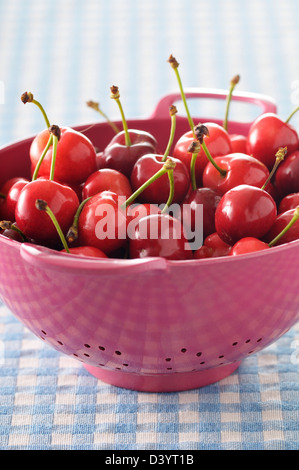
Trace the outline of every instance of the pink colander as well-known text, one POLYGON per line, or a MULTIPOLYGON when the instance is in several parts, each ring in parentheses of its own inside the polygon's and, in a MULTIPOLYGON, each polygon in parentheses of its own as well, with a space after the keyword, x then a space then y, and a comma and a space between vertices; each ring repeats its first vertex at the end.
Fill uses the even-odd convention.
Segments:
MULTIPOLYGON (((134 259, 130 260, 80 258, 33 245, 19 243, 0 236, 1 269, 0 274, 0 296, 16 317, 37 336, 57 350, 82 362, 90 373, 101 380, 110 384, 135 390, 159 392, 193 389, 218 381, 232 373, 248 355, 255 353, 274 342, 296 323, 299 317, 299 241, 276 247, 268 251, 232 257, 187 261, 169 261, 163 258, 134 259)), ((0 149, 0 183, 13 176, 29 176, 30 170, 28 153, 32 138, 0 149)), ((179 94, 170 94, 161 100, 151 118, 128 121, 129 127, 143 129, 153 133, 163 149, 169 137, 169 106, 180 99, 179 94)), ((102 122, 90 128, 86 133, 98 148, 103 148, 114 134, 109 125, 102 122)), ((276 112, 276 106, 270 98, 261 95, 234 93, 234 99, 259 106, 263 112, 276 112)), ((187 98, 225 99, 227 92, 197 89, 187 91, 187 98)), ((229 132, 247 134, 250 123, 230 122, 229 132)), ((177 115, 177 137, 189 129, 186 117, 177 115)), ((206 122, 211 119, 201 118, 196 121, 206 122)))

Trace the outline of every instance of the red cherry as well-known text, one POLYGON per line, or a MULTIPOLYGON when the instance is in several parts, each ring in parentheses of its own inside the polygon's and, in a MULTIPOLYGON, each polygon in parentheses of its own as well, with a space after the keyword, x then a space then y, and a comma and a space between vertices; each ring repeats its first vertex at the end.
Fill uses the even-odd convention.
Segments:
POLYGON ((82 198, 83 200, 96 194, 103 191, 111 191, 121 196, 123 196, 127 199, 132 193, 132 190, 129 179, 123 174, 116 170, 111 169, 107 168, 103 168, 98 170, 90 175, 87 179, 83 187, 82 192, 82 198))
POLYGON ((6 199, 5 197, 6 212, 6 216, 7 220, 9 220, 13 222, 15 221, 15 211, 16 205, 20 195, 21 190, 29 183, 29 180, 20 178, 20 179, 13 184, 7 194, 6 199))
POLYGON ((6 181, 2 186, 0 190, 0 194, 1 193, 3 197, 0 197, 0 219, 5 220, 9 220, 13 222, 15 219, 14 211, 12 215, 12 211, 7 207, 7 200, 8 202, 7 196, 11 188, 17 183, 25 181, 28 182, 28 180, 22 177, 13 177, 6 181), (10 217, 13 215, 13 218, 10 217))
POLYGON ((299 192, 295 193, 288 194, 284 197, 283 197, 279 204, 278 208, 278 212, 279 214, 287 211, 291 209, 295 209, 299 204, 299 192))
POLYGON ((127 222, 126 211, 121 209, 119 202, 119 197, 116 193, 109 191, 104 191, 91 197, 85 204, 79 216, 78 225, 78 238, 77 242, 79 246, 93 246, 108 254, 122 247, 126 244, 127 230, 127 222))
MULTIPOLYGON (((204 136, 203 139, 210 153, 213 158, 231 153, 232 149, 229 135, 223 127, 215 123, 205 123, 204 126, 206 126, 209 132, 209 136, 204 136)), ((189 172, 192 157, 192 153, 188 151, 194 139, 193 131, 188 131, 180 137, 176 143, 172 154, 174 158, 181 160, 186 166, 189 172)), ((195 167, 196 182, 198 187, 202 185, 202 175, 205 167, 209 161, 203 149, 201 149, 196 160, 195 167)))
POLYGON ((277 212, 276 204, 271 196, 265 191, 254 186, 246 185, 239 185, 225 193, 222 198, 217 207, 215 215, 215 222, 216 230, 222 240, 231 245, 232 245, 242 238, 250 236, 252 237, 261 238, 268 232, 275 221, 277 212))
MULTIPOLYGON (((79 184, 84 182, 89 175, 97 170, 96 161, 96 153, 93 145, 89 139, 83 134, 68 127, 60 127, 60 138, 57 146, 57 150, 55 166, 55 174, 54 179, 65 184, 79 184)), ((35 137, 31 145, 30 154, 32 168, 34 170, 48 142, 50 134, 47 128, 35 137)), ((38 176, 50 177, 50 173, 52 160, 52 147, 50 147, 46 154, 38 172, 38 176)))
MULTIPOLYGON (((291 209, 287 211, 277 215, 276 219, 272 225, 268 232, 263 239, 265 242, 270 243, 283 231, 292 220, 294 216, 295 210, 291 209)), ((299 219, 293 223, 293 225, 276 241, 275 245, 281 245, 299 239, 299 219)))
MULTIPOLYGON (((95 247, 89 246, 81 246, 77 247, 71 247, 68 249, 70 254, 72 254, 84 257, 109 258, 108 257, 104 252, 99 249, 95 247)), ((64 249, 60 251, 63 252, 68 252, 64 249)))
MULTIPOLYGON (((134 192, 164 166, 163 155, 149 154, 142 157, 136 162, 132 170, 130 181, 134 192)), ((155 204, 162 204, 167 202, 170 190, 170 185, 168 175, 165 174, 155 181, 142 192, 138 197, 139 201, 155 204)), ((190 184, 190 176, 184 164, 179 160, 172 158, 172 160, 175 165, 173 172, 174 184, 174 193, 172 203, 181 203, 188 191, 190 184)))
POLYGON ((225 176, 221 175, 211 162, 207 164, 203 173, 203 185, 207 187, 217 189, 222 195, 234 187, 242 184, 246 184, 261 187, 266 181, 269 175, 269 171, 263 163, 251 156, 241 153, 234 154, 231 154, 214 158, 217 165, 226 171, 225 176))
POLYGON ((247 137, 243 135, 237 134, 230 134, 230 139, 232 151, 232 153, 240 153, 247 154, 247 137))
POLYGON ((155 204, 143 203, 145 204, 140 204, 136 203, 138 204, 134 204, 130 205, 127 209, 127 212, 128 222, 131 222, 133 219, 135 222, 140 220, 141 218, 149 215, 158 214, 162 213, 162 210, 155 204))
POLYGON ((273 113, 264 113, 257 118, 253 123, 250 128, 248 136, 248 140, 247 153, 261 161, 271 170, 275 162, 275 155, 279 147, 287 147, 289 155, 299 148, 299 138, 296 130, 292 125, 287 122, 285 122, 277 115, 273 113))
POLYGON ((201 226, 203 239, 215 231, 215 211, 222 197, 220 193, 214 189, 205 187, 201 188, 197 188, 194 192, 194 190, 189 193, 183 202, 182 207, 182 219, 183 223, 190 227, 193 232, 196 227, 196 214, 200 210, 200 206, 202 206, 202 228, 201 226))
POLYGON ((28 237, 33 239, 38 243, 55 243, 60 240, 57 232, 47 214, 37 209, 35 204, 37 199, 43 199, 47 201, 49 206, 52 210, 56 217, 63 233, 65 234, 73 222, 73 218, 79 205, 79 201, 77 195, 70 187, 61 184, 57 182, 45 179, 38 179, 29 183, 21 190, 16 206, 15 216, 17 225, 22 232, 28 237))
POLYGON ((154 137, 150 134, 144 131, 130 129, 128 132, 130 136, 131 144, 127 145, 125 141, 125 132, 123 131, 113 137, 111 141, 102 153, 98 160, 98 168, 112 168, 122 173, 128 177, 130 176, 132 169, 137 160, 144 155, 157 152, 157 143, 154 137))
POLYGON ((246 237, 239 240, 234 244, 229 253, 229 256, 235 256, 248 253, 269 249, 269 245, 261 240, 257 238, 253 237, 246 237))
POLYGON ((288 152, 286 159, 280 163, 275 175, 275 186, 280 196, 283 197, 288 194, 293 193, 299 192, 299 150, 294 151, 296 152, 290 153, 288 152))
POLYGON ((193 259, 193 253, 190 247, 189 243, 184 234, 184 229, 181 221, 167 214, 156 214, 141 218, 139 221, 130 237, 129 244, 130 254, 130 258, 161 257, 172 260, 193 259))
POLYGON ((207 236, 204 241, 203 245, 199 249, 194 252, 194 258, 197 259, 226 256, 228 255, 231 249, 231 246, 223 241, 219 236, 217 232, 214 232, 207 236))

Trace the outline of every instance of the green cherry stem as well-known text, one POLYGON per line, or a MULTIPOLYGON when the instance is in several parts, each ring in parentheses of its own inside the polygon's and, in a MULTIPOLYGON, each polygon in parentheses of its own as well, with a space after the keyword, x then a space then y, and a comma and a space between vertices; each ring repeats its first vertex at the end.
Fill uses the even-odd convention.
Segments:
POLYGON ((230 86, 226 101, 225 115, 223 123, 223 127, 227 132, 228 130, 228 118, 229 110, 233 92, 235 87, 238 83, 240 79, 240 75, 236 75, 231 79, 230 86))
POLYGON ((43 160, 51 145, 52 145, 53 139, 53 135, 50 133, 48 141, 44 150, 38 161, 38 162, 34 170, 34 172, 32 176, 32 181, 36 180, 37 179, 39 170, 43 160))
POLYGON ((125 140, 126 146, 130 146, 131 145, 131 141, 129 133, 128 128, 123 109, 122 105, 120 101, 120 96, 119 89, 117 86, 113 86, 110 88, 111 92, 110 97, 116 101, 120 111, 122 120, 123 127, 125 135, 125 140))
POLYGON ((284 158, 287 153, 287 147, 281 148, 283 147, 280 147, 275 156, 276 156, 275 162, 273 167, 268 177, 265 182, 261 188, 263 191, 267 186, 268 184, 271 180, 276 171, 278 166, 279 166, 280 162, 284 160, 284 158))
POLYGON ((54 180, 55 168, 55 167, 57 152, 58 141, 60 140, 61 133, 60 128, 56 125, 52 125, 49 130, 49 131, 52 136, 52 146, 53 144, 52 157, 50 173, 50 180, 54 180))
MULTIPOLYGON (((136 190, 124 203, 120 206, 122 210, 129 206, 147 187, 155 181, 162 176, 175 168, 175 162, 169 157, 168 157, 162 168, 159 170, 151 177, 136 190)), ((169 201, 169 199, 168 198, 167 205, 169 201)))
POLYGON ((85 205, 91 198, 91 196, 82 201, 79 206, 75 214, 72 226, 70 227, 66 236, 66 240, 70 243, 74 242, 78 237, 78 224, 80 215, 85 205))
POLYGON ((211 155, 208 149, 204 140, 204 136, 209 136, 209 132, 208 128, 204 125, 202 124, 198 124, 194 129, 194 133, 196 137, 203 149, 206 156, 211 163, 223 177, 225 177, 227 172, 226 170, 220 167, 219 166, 215 161, 211 155))
POLYGON ((45 211, 52 221, 55 227, 66 252, 69 253, 69 248, 67 244, 66 240, 59 224, 53 212, 49 206, 48 206, 47 202, 41 199, 37 199, 35 203, 35 205, 38 210, 45 211))
POLYGON ((162 159, 162 162, 165 162, 169 154, 174 138, 176 127, 176 117, 177 109, 173 104, 169 109, 171 120, 171 126, 170 135, 166 149, 164 155, 162 159))
POLYGON ((111 127, 115 133, 116 134, 118 134, 120 131, 117 125, 112 121, 109 118, 102 110, 100 107, 98 102, 95 102, 91 100, 86 102, 87 106, 93 109, 101 115, 107 122, 111 127))
POLYGON ((289 229, 299 218, 299 206, 297 206, 295 210, 292 218, 290 221, 282 231, 268 244, 269 247, 273 247, 277 242, 289 229))
POLYGON ((181 79, 178 68, 179 67, 179 63, 177 61, 173 56, 174 55, 170 55, 168 59, 169 64, 170 64, 174 71, 178 82, 179 87, 182 100, 184 105, 188 120, 189 125, 192 132, 193 132, 194 126, 193 120, 190 113, 187 103, 186 97, 184 91, 181 79))
POLYGON ((51 125, 46 113, 41 103, 34 99, 34 97, 32 93, 30 92, 24 92, 21 96, 21 101, 25 104, 28 102, 34 103, 40 110, 42 112, 46 125, 46 126, 48 129, 51 125))
POLYGON ((164 207, 161 212, 164 213, 166 212, 169 207, 172 203, 174 195, 174 182, 173 169, 169 169, 168 171, 168 175, 170 187, 170 190, 168 199, 164 207))
POLYGON ((195 172, 195 168, 196 160, 200 150, 201 146, 199 141, 193 141, 189 147, 188 152, 192 153, 192 155, 190 165, 190 172, 192 188, 195 191, 197 189, 197 185, 195 172))
POLYGON ((299 109, 299 105, 289 116, 286 120, 285 123, 289 123, 289 122, 291 119, 299 109))

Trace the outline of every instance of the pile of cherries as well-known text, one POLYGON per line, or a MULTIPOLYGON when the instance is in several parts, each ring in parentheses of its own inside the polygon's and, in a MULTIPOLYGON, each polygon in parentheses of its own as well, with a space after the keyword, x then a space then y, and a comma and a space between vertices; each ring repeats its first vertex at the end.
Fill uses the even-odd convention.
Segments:
MULTIPOLYGON (((0 190, 0 237, 9 237, 18 242, 33 243, 75 255, 105 258, 142 258, 150 256, 159 256, 174 260, 197 259, 236 255, 265 249, 299 239, 299 138, 296 130, 289 122, 295 111, 285 121, 273 113, 264 113, 253 122, 247 136, 230 134, 228 130, 228 113, 230 101, 239 76, 232 78, 226 104, 226 110, 223 125, 210 122, 194 123, 190 115, 180 78, 176 59, 171 55, 168 60, 177 77, 190 128, 191 129, 174 142, 177 109, 173 105, 170 109, 170 135, 167 147, 162 154, 158 148, 159 137, 142 130, 128 128, 121 103, 118 87, 111 86, 111 98, 115 100, 121 113, 123 129, 119 131, 112 122, 115 135, 106 147, 100 150, 82 133, 71 128, 52 125, 41 105, 30 93, 25 92, 21 98, 24 103, 32 102, 40 108, 46 122, 46 128, 34 138, 30 149, 31 179, 16 177, 6 181, 0 190), (203 209, 202 242, 195 250, 189 237, 197 227, 195 218, 199 207, 203 209), (181 209, 175 215, 170 210, 173 205, 181 209), (149 236, 152 227, 156 227, 155 236, 149 236)), ((89 106, 97 108, 97 104, 90 101, 89 106)))

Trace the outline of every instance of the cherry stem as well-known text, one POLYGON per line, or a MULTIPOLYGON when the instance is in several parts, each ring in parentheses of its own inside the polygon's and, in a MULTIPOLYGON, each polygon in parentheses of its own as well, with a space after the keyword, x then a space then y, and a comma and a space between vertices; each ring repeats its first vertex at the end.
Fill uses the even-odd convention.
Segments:
POLYGON ((228 118, 229 110, 233 92, 235 87, 239 81, 241 76, 237 75, 233 77, 230 83, 230 85, 229 92, 227 96, 226 103, 225 115, 223 123, 223 127, 227 132, 228 130, 228 118))
POLYGON ((124 209, 130 205, 147 187, 159 178, 171 170, 175 169, 175 162, 169 157, 168 157, 162 168, 159 170, 151 177, 136 190, 120 207, 124 209))
POLYGON ((263 191, 267 186, 268 184, 271 180, 276 171, 278 166, 279 166, 280 162, 284 160, 284 158, 287 153, 287 147, 281 148, 283 147, 280 147, 275 156, 276 156, 276 159, 273 167, 268 177, 265 182, 261 188, 263 191))
POLYGON ((116 135, 117 134, 120 132, 120 131, 117 125, 112 121, 109 118, 101 109, 98 102, 95 102, 91 100, 86 102, 87 106, 93 109, 99 113, 108 123, 114 131, 116 135))
POLYGON ((289 123, 289 122, 291 119, 299 109, 299 105, 289 116, 286 120, 285 123, 289 123))
POLYGON ((66 240, 59 224, 53 212, 48 205, 47 202, 41 199, 37 199, 35 203, 36 208, 39 210, 45 211, 52 221, 55 227, 66 252, 69 253, 69 248, 67 244, 66 240))
POLYGON ((82 201, 79 206, 75 214, 72 226, 70 228, 66 236, 67 241, 70 243, 74 242, 78 237, 78 227, 79 217, 81 213, 83 208, 87 202, 91 199, 91 196, 82 201))
POLYGON ((192 156, 190 166, 190 173, 191 177, 192 189, 195 191, 197 188, 196 176, 195 172, 195 168, 196 160, 200 150, 200 145, 199 141, 193 141, 189 147, 188 150, 188 152, 192 153, 192 156))
POLYGON ((34 103, 40 110, 42 112, 46 125, 46 126, 48 129, 51 125, 46 113, 41 103, 34 99, 33 94, 30 92, 24 92, 21 96, 21 101, 25 104, 28 102, 34 103))
POLYGON ((58 142, 60 139, 61 132, 59 127, 55 125, 52 125, 49 130, 49 131, 52 136, 52 145, 53 143, 52 157, 50 173, 50 180, 54 180, 55 168, 56 159, 57 153, 57 148, 58 142))
POLYGON ((43 160, 51 145, 52 145, 53 140, 53 136, 54 135, 50 134, 48 141, 44 150, 38 161, 38 162, 34 170, 34 172, 32 177, 32 181, 36 180, 38 175, 39 170, 43 160))
POLYGON ((110 97, 116 101, 118 105, 121 115, 123 127, 125 135, 125 140, 126 146, 131 146, 131 141, 129 133, 128 128, 123 109, 122 105, 119 98, 120 98, 119 90, 117 86, 113 86, 110 88, 111 92, 110 97))
POLYGON ((163 159, 162 157, 162 162, 165 162, 169 154, 174 138, 176 126, 176 118, 177 108, 173 105, 172 105, 169 110, 171 119, 171 128, 170 135, 167 147, 164 154, 163 159))
POLYGON ((0 229, 5 230, 13 230, 19 234, 20 234, 23 240, 23 241, 27 241, 27 237, 24 234, 13 222, 4 220, 2 221, 0 221, 0 229))
POLYGON ((168 61, 173 69, 174 70, 179 87, 182 100, 184 105, 188 120, 190 128, 194 133, 194 123, 189 110, 181 79, 180 75, 178 70, 179 64, 175 58, 171 55, 170 56, 168 60, 168 61))
POLYGON ((294 211, 294 214, 291 220, 290 221, 282 231, 268 244, 269 247, 273 247, 277 242, 290 228, 299 218, 299 207, 298 205, 294 211))
POLYGON ((204 140, 204 136, 209 136, 209 132, 208 128, 204 125, 202 124, 198 124, 194 129, 194 133, 196 137, 203 149, 206 156, 211 163, 223 177, 225 177, 227 173, 227 171, 219 166, 215 161, 211 155, 206 145, 204 140))
POLYGON ((168 199, 164 207, 161 212, 164 213, 165 213, 171 204, 173 200, 174 194, 174 182, 173 169, 169 169, 171 170, 168 170, 168 175, 170 187, 170 190, 168 199))

